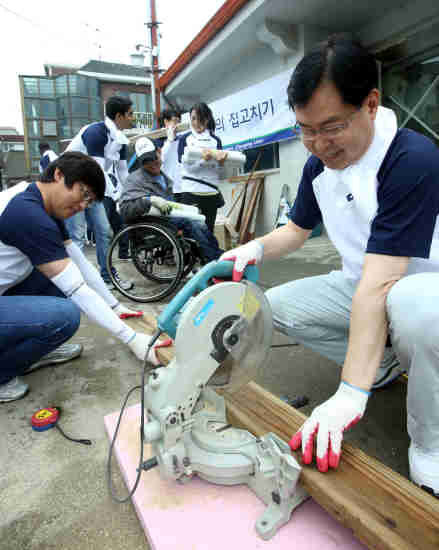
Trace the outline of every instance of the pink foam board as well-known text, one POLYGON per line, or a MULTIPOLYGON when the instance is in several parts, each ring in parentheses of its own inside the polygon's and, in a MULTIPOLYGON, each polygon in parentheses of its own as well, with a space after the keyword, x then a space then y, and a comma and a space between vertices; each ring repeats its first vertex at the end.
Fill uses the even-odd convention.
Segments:
MULTIPOLYGON (((351 531, 340 524, 313 500, 309 499, 295 510, 288 524, 282 527, 274 537, 268 541, 261 540, 254 529, 256 520, 264 512, 264 504, 244 485, 230 487, 211 484, 195 477, 187 484, 162 480, 156 468, 143 473, 138 488, 132 499, 137 514, 152 550, 223 550, 227 548, 281 550, 366 550, 365 546, 354 537, 351 531)), ((140 405, 136 404, 125 411, 114 450, 117 461, 127 487, 133 487, 137 472, 140 445, 139 441, 140 405)), ((104 420, 109 439, 113 436, 119 414, 118 412, 105 416, 104 420)), ((150 445, 144 445, 144 461, 151 456, 150 445)))

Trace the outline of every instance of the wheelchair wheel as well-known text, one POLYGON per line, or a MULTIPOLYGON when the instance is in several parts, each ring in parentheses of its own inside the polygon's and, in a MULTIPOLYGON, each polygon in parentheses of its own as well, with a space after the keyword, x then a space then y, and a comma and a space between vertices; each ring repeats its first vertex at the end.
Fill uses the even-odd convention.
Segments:
POLYGON ((157 223, 140 223, 125 228, 116 235, 110 246, 107 257, 107 268, 114 286, 126 297, 135 301, 144 303, 158 301, 173 293, 177 287, 184 273, 184 256, 181 244, 176 236, 166 227, 157 223), (129 244, 129 259, 119 259, 119 243, 125 239, 129 244), (120 280, 131 281, 135 285, 130 289, 126 290, 120 285, 120 280))
POLYGON ((195 240, 187 238, 182 238, 182 245, 184 256, 184 268, 182 278, 186 277, 193 269, 197 263, 200 259, 200 253, 198 245, 195 240))

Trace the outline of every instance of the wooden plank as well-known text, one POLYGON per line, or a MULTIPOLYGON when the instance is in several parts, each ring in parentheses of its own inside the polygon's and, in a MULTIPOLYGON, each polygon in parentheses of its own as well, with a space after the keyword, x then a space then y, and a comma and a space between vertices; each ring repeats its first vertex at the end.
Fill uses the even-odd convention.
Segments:
MULTIPOLYGON (((351 445, 344 444, 339 468, 323 474, 317 471, 315 466, 303 466, 301 482, 315 500, 339 521, 354 532, 355 536, 373 550, 437 550, 439 546, 439 500, 435 499, 389 468, 351 445)), ((229 421, 234 425, 248 430, 257 436, 272 431, 286 441, 300 428, 307 416, 286 404, 253 382, 252 382, 232 394, 223 392, 226 401, 229 421)), ((130 320, 131 327, 148 332, 155 331, 155 320, 147 315, 143 320, 130 320)), ((174 353, 172 347, 159 349, 159 357, 164 364, 168 363, 174 353)), ((299 453, 293 453, 299 461, 299 453)))
MULTIPOLYGON (((126 134, 129 139, 131 144, 133 144, 141 137, 146 137, 150 139, 155 139, 165 137, 167 136, 167 128, 158 128, 160 129, 148 130, 140 130, 134 134, 135 130, 127 131, 126 134)), ((188 122, 182 122, 177 125, 176 130, 178 132, 183 132, 189 129, 190 125, 188 122)))

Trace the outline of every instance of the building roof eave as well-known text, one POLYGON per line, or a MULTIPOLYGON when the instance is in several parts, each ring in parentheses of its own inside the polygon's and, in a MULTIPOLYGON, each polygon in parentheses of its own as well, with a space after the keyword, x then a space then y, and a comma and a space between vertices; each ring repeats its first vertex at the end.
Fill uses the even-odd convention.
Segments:
POLYGON ((95 78, 102 81, 106 81, 113 82, 145 84, 149 85, 152 83, 150 78, 134 76, 127 76, 111 74, 101 73, 97 73, 78 70, 77 74, 81 75, 95 78))
POLYGON ((167 70, 159 79, 159 86, 163 91, 183 70, 192 60, 215 36, 219 31, 223 29, 226 25, 237 13, 246 4, 251 0, 226 0, 226 1, 183 51, 167 70))

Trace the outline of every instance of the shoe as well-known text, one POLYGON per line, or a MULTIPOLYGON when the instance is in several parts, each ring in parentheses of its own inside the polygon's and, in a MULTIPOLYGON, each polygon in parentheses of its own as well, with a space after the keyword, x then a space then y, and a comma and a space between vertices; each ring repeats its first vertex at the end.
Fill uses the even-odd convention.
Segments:
POLYGON ((24 383, 18 376, 8 382, 0 385, 0 402, 10 402, 21 398, 27 393, 29 388, 28 384, 24 383))
POLYGON ((38 361, 30 366, 23 374, 28 374, 43 367, 54 364, 60 364, 71 360, 80 356, 83 350, 83 346, 80 344, 71 344, 67 343, 63 344, 53 351, 44 356, 38 361))
POLYGON ((407 372, 400 364, 398 359, 396 357, 389 366, 379 368, 376 376, 375 381, 371 388, 372 390, 382 388, 390 384, 403 374, 407 372))
POLYGON ((410 445, 408 454, 409 458, 410 479, 421 488, 435 497, 439 499, 439 450, 431 453, 424 451, 418 447, 412 442, 410 445))
MULTIPOLYGON (((115 271, 113 267, 113 276, 116 280, 117 284, 124 290, 129 290, 133 288, 134 287, 134 283, 132 281, 128 280, 122 280, 116 270, 115 271)), ((109 288, 108 283, 107 284, 107 288, 109 288)))

